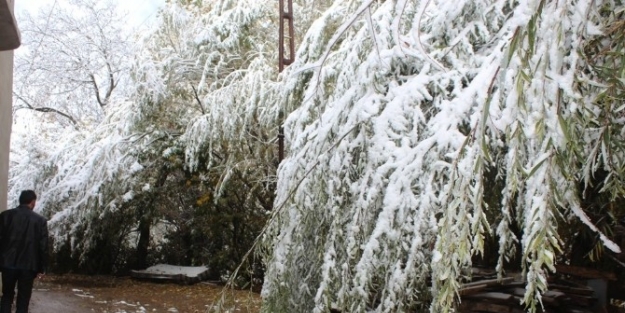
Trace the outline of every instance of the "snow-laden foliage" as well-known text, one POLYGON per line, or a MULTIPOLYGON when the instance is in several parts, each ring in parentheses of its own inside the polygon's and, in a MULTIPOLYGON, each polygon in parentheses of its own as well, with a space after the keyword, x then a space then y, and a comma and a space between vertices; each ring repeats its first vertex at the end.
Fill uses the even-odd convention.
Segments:
POLYGON ((41 170, 54 156, 56 150, 92 142, 82 142, 88 132, 96 128, 105 117, 107 109, 124 100, 128 93, 128 59, 132 50, 128 41, 128 32, 124 31, 120 22, 123 18, 110 1, 72 0, 67 2, 57 2, 48 6, 42 6, 34 16, 24 12, 18 12, 22 37, 22 46, 16 53, 15 61, 14 112, 14 125, 12 137, 10 179, 10 198, 15 200, 21 190, 33 188, 36 180, 41 179, 41 170))
MULTIPOLYGON (((140 53, 135 75, 140 96, 179 106, 192 108, 193 114, 178 114, 170 121, 184 127, 184 132, 174 145, 185 151, 185 168, 192 172, 210 171, 218 175, 214 198, 219 199, 229 184, 236 185, 242 183, 251 191, 259 190, 270 193, 276 181, 277 149, 276 138, 281 119, 281 112, 290 112, 294 107, 281 100, 282 94, 278 83, 276 38, 277 28, 276 5, 268 5, 255 1, 218 1, 205 3, 170 4, 162 13, 162 23, 159 29, 147 36, 144 48, 140 53)), ((319 14, 317 10, 328 6, 327 1, 295 1, 295 13, 307 16, 297 22, 304 29, 319 14)), ((264 209, 270 208, 262 200, 256 199, 264 209)))
MULTIPOLYGON (((622 142, 621 114, 605 106, 599 95, 608 87, 599 82, 597 72, 591 70, 583 47, 609 27, 608 14, 624 10, 621 2, 559 1, 336 1, 308 31, 298 52, 298 61, 290 69, 283 94, 294 95, 291 101, 303 104, 286 119, 290 155, 280 168, 275 212, 266 239, 268 269, 263 292, 264 312, 328 311, 332 308, 348 312, 394 312, 430 308, 431 312, 449 312, 455 305, 460 284, 469 277, 473 259, 484 252, 485 238, 499 237, 500 257, 498 268, 501 274, 508 258, 519 252, 527 287, 523 301, 531 311, 538 309, 541 295, 548 287, 546 279, 562 249, 557 227, 577 218, 596 230, 580 206, 581 188, 599 169, 609 173, 604 191, 622 197, 622 190, 612 181, 622 181, 623 150, 610 148, 611 142, 622 142), (521 228, 521 234, 511 231, 515 224, 521 228)), ((602 242, 615 253, 620 249, 601 233, 602 242)))
POLYGON ((271 164, 276 160, 271 150, 267 150, 272 144, 277 128, 278 110, 274 104, 279 101, 270 97, 273 89, 272 80, 276 75, 273 56, 276 49, 269 40, 276 31, 275 24, 271 23, 271 7, 257 5, 250 1, 223 1, 195 10, 171 4, 162 16, 163 24, 158 30, 146 37, 146 47, 139 56, 141 63, 137 66, 136 77, 140 94, 156 99, 167 99, 179 106, 185 106, 195 112, 179 116, 174 122, 186 129, 179 143, 186 151, 188 168, 196 171, 201 162, 203 167, 224 166, 230 171, 234 168, 244 169, 253 168, 266 169, 266 165, 259 167, 252 164, 256 161, 271 164))
POLYGON ((43 123, 29 123, 27 119, 15 118, 19 121, 15 123, 12 132, 12 138, 10 156, 9 186, 8 203, 9 208, 17 206, 18 202, 18 198, 22 190, 32 189, 40 169, 46 161, 52 151, 53 151, 61 144, 58 139, 63 137, 60 133, 64 131, 72 132, 72 129, 67 129, 59 128, 59 124, 43 123))
POLYGON ((77 128, 91 128, 104 118, 105 110, 112 102, 119 101, 127 95, 128 79, 128 61, 132 51, 129 40, 130 32, 124 30, 122 23, 124 19, 111 1, 77 0, 69 0, 42 7, 35 16, 21 12, 19 17, 23 41, 23 46, 16 54, 14 100, 16 105, 14 109, 26 109, 42 112, 48 115, 48 120, 55 121, 62 125, 71 125, 77 128))
POLYGON ((113 225, 108 225, 106 215, 114 213, 124 206, 124 202, 131 200, 134 192, 142 187, 137 174, 142 171, 144 166, 139 163, 139 158, 148 144, 160 135, 155 132, 137 132, 131 124, 137 117, 136 110, 131 102, 125 102, 117 106, 95 130, 85 134, 78 134, 62 145, 44 164, 35 189, 43 191, 38 203, 45 214, 51 217, 50 222, 51 233, 58 245, 65 244, 67 239, 74 250, 84 252, 90 250, 92 244, 104 234, 104 230, 113 225))
MULTIPOLYGON (((142 239, 155 232, 161 233, 153 239, 158 244, 165 244, 168 231, 155 229, 144 236, 142 229, 148 229, 160 222, 173 223, 167 210, 184 211, 177 219, 194 210, 206 216, 206 207, 220 209, 221 224, 232 223, 235 230, 245 233, 232 236, 233 243, 248 237, 254 238, 258 231, 253 229, 265 219, 261 216, 271 207, 277 160, 274 140, 277 133, 279 110, 269 96, 278 94, 272 81, 278 76, 272 58, 278 47, 268 44, 276 25, 271 22, 271 8, 243 1, 224 1, 212 6, 198 8, 169 4, 161 13, 161 24, 141 37, 141 47, 133 58, 133 92, 128 103, 112 104, 104 121, 95 128, 57 143, 52 155, 41 162, 43 170, 34 169, 17 175, 24 180, 14 179, 16 189, 35 182, 42 194, 39 207, 52 218, 50 225, 59 250, 70 248, 73 256, 83 263, 94 259, 90 252, 126 248, 149 243, 142 239), (187 194, 181 195, 181 184, 187 184, 187 194), (246 223, 243 227, 234 225, 242 221, 246 223), (244 189, 233 195, 233 189, 244 189), (219 200, 229 194, 231 199, 219 200)), ((247 249, 232 246, 230 250, 247 249)))
MULTIPOLYGON (((65 243, 85 261, 93 250, 116 245, 145 252, 151 233, 166 248, 198 235, 201 220, 228 226, 213 238, 237 237, 242 222, 258 224, 274 202, 260 248, 267 270, 263 288, 264 312, 328 312, 333 308, 347 312, 451 311, 457 303, 459 286, 470 277, 472 263, 483 254, 499 251, 497 268, 500 274, 517 259, 528 286, 523 301, 532 312, 540 307, 540 296, 548 287, 546 278, 569 244, 559 234, 566 223, 582 224, 611 251, 620 250, 596 225, 583 202, 586 190, 596 187, 613 199, 622 197, 623 166, 622 79, 620 72, 607 69, 624 67, 618 53, 624 5, 619 1, 543 0, 378 1, 372 0, 294 1, 299 46, 296 61, 282 74, 277 73, 277 5, 254 0, 172 1, 161 13, 161 23, 143 36, 133 61, 130 102, 113 102, 103 121, 93 130, 66 137, 48 159, 35 161, 43 166, 42 173, 14 175, 13 186, 25 186, 34 179, 42 195, 39 206, 52 217, 51 226, 57 244, 65 243), (277 178, 277 134, 284 113, 288 157, 280 166, 277 178), (170 222, 172 214, 178 214, 178 224, 170 222)), ((258 229, 251 226, 244 239, 258 229)), ((237 249, 224 244, 217 249, 237 249)))

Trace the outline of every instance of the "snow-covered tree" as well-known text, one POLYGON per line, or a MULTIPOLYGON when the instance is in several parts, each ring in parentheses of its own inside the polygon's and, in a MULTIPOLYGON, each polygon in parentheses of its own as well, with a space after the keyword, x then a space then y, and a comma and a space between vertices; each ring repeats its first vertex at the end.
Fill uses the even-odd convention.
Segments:
POLYGON ((24 12, 20 15, 23 47, 16 55, 15 67, 16 85, 14 89, 15 109, 26 109, 52 114, 48 119, 77 127, 89 127, 98 123, 105 116, 105 109, 112 102, 125 97, 124 89, 128 85, 129 59, 131 55, 130 33, 123 28, 123 16, 112 1, 72 0, 67 2, 56 2, 51 6, 44 7, 34 16, 24 12))
MULTIPOLYGON (((164 246, 178 243, 172 238, 198 222, 179 223, 185 216, 221 214, 220 223, 244 210, 246 223, 263 217, 275 195, 270 220, 259 239, 267 270, 262 294, 264 312, 395 312, 412 311, 451 312, 457 304, 459 286, 470 278, 472 264, 483 255, 496 250, 497 268, 502 275, 516 255, 527 285, 523 301, 530 311, 536 311, 554 265, 572 248, 565 229, 572 224, 600 239, 596 250, 620 251, 591 218, 600 210, 586 204, 591 192, 611 200, 622 199, 624 178, 622 101, 623 5, 622 1, 544 0, 377 1, 373 0, 294 1, 299 31, 296 62, 280 75, 276 68, 277 6, 251 0, 189 1, 169 1, 156 28, 146 34, 133 59, 131 101, 112 103, 103 120, 93 131, 68 137, 36 177, 40 189, 47 191, 40 204, 52 218, 53 234, 85 259, 97 247, 116 245, 118 251, 136 247, 139 252, 154 239, 164 246), (275 140, 283 112, 289 157, 278 166, 275 140)), ((616 218, 625 215, 618 207, 611 212, 616 218)), ((224 229, 233 230, 232 218, 224 229)))
POLYGON ((540 295, 549 288, 546 280, 562 252, 564 239, 557 234, 562 226, 580 221, 598 236, 607 248, 618 253, 620 248, 597 230, 580 205, 582 192, 599 170, 606 172, 601 191, 613 198, 622 197, 623 157, 620 144, 623 140, 621 110, 613 107, 622 91, 622 84, 601 74, 606 64, 622 70, 622 62, 604 50, 619 51, 621 46, 611 44, 624 7, 620 1, 364 1, 336 1, 309 29, 298 52, 297 61, 288 71, 284 93, 301 106, 287 117, 287 135, 291 154, 280 168, 275 212, 265 236, 268 267, 263 293, 265 312, 328 311, 332 308, 347 312, 392 312, 413 311, 450 312, 457 303, 459 285, 469 277, 474 258, 484 252, 485 238, 499 238, 499 273, 512 255, 519 254, 527 286, 523 301, 532 312, 540 307, 540 295), (510 231, 517 224, 522 234, 510 231), (584 49, 593 44, 595 53, 584 49))
MULTIPOLYGON (((237 224, 262 225, 263 217, 271 207, 277 160, 273 142, 278 124, 266 122, 268 118, 277 119, 276 109, 264 107, 267 96, 273 87, 263 84, 277 72, 268 60, 272 51, 263 51, 270 31, 257 32, 259 27, 273 28, 273 24, 267 22, 270 10, 257 5, 250 11, 244 2, 224 2, 217 6, 201 9, 170 4, 161 12, 161 23, 143 36, 141 47, 133 58, 132 83, 133 92, 129 102, 111 104, 104 121, 93 130, 76 137, 68 144, 64 145, 45 162, 45 171, 37 175, 39 189, 46 191, 39 204, 52 219, 51 226, 61 248, 68 246, 74 255, 84 264, 95 260, 91 251, 123 251, 136 247, 138 256, 145 257, 147 247, 166 243, 172 221, 178 211, 182 212, 180 216, 210 208, 225 209, 217 216, 232 217, 226 222, 236 229, 243 230, 237 224)), ((244 233, 229 239, 236 243, 241 238, 253 238, 258 231, 246 226, 244 233)), ((137 260, 137 264, 146 264, 144 260, 137 260)), ((224 240, 224 246, 233 246, 224 240)))
POLYGON ((107 108, 128 96, 128 78, 131 47, 129 40, 130 32, 124 30, 122 23, 123 17, 111 1, 74 0, 67 2, 56 1, 52 6, 45 6, 34 16, 18 11, 23 43, 21 49, 16 53, 14 97, 14 127, 11 151, 10 188, 11 204, 15 203, 20 190, 33 188, 33 183, 45 161, 53 152, 76 136, 83 138, 90 131, 104 118, 107 108), (77 131, 86 132, 80 135, 77 131))

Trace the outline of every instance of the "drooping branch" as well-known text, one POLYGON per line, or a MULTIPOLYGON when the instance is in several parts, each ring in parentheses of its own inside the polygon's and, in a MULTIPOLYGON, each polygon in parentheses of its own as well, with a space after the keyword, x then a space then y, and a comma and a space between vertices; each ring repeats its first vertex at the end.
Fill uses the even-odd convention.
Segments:
POLYGON ((25 99, 19 95, 13 91, 13 95, 19 100, 24 103, 25 106, 16 108, 19 109, 23 108, 44 113, 52 113, 57 114, 69 120, 77 130, 79 128, 76 120, 69 114, 54 108, 48 107, 43 107, 39 106, 39 107, 34 106, 25 99))

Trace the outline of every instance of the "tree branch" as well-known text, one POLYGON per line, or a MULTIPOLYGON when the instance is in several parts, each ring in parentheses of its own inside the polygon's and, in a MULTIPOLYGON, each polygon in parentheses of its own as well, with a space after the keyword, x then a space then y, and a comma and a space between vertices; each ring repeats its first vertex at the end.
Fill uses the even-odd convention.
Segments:
POLYGON ((16 93, 14 91, 13 94, 18 100, 22 101, 25 105, 25 107, 21 107, 28 109, 44 113, 52 113, 60 115, 64 117, 70 121, 77 130, 78 128, 78 124, 76 120, 70 115, 69 114, 53 108, 49 107, 36 107, 32 105, 25 99, 16 93))
POLYGON ((100 95, 99 90, 99 88, 96 82, 95 77, 93 74, 89 74, 90 78, 91 78, 91 82, 95 90, 95 93, 97 101, 101 108, 102 108, 106 105, 102 102, 100 95))
POLYGON ((111 66, 109 62, 107 60, 106 64, 109 76, 109 87, 106 93, 105 99, 104 101, 104 105, 100 106, 103 107, 109 103, 109 100, 112 93, 116 86, 116 84, 111 66))
POLYGON ((205 115, 206 113, 204 108, 202 104, 200 99, 199 98, 197 91, 194 87, 195 86, 191 85, 192 90, 193 90, 196 101, 197 101, 200 108, 202 114, 205 115))

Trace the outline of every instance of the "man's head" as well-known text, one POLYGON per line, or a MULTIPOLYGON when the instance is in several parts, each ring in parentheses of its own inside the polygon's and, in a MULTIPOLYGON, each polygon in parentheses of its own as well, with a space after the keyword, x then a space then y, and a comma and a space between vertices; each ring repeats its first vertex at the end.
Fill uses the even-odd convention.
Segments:
POLYGON ((20 205, 26 205, 31 209, 35 208, 37 196, 35 192, 32 190, 25 190, 20 193, 19 201, 20 205))

